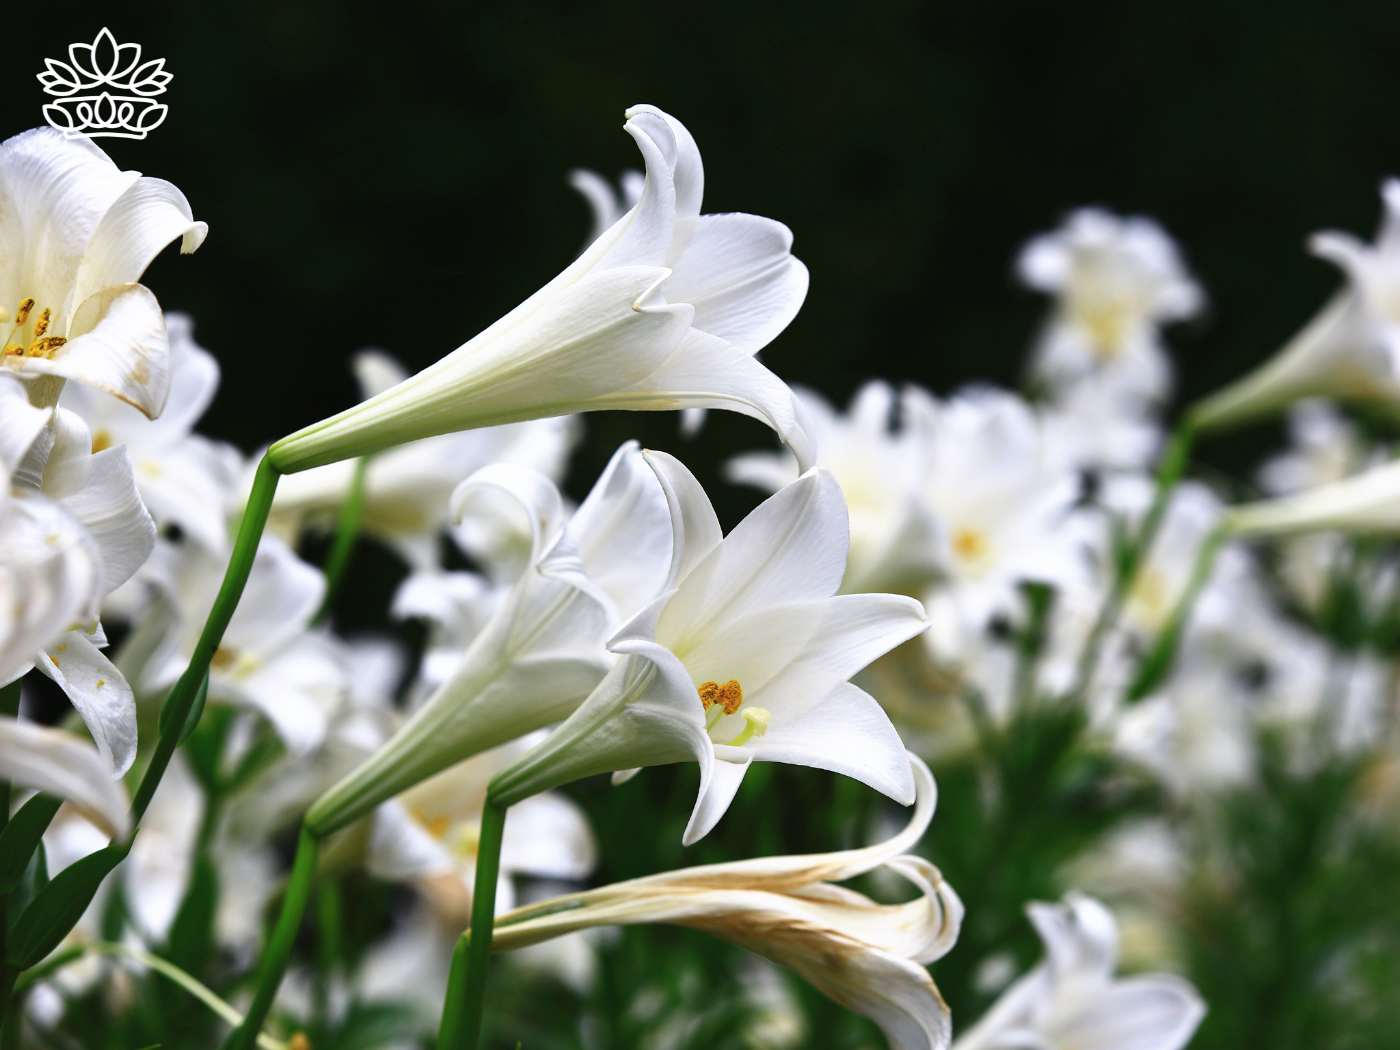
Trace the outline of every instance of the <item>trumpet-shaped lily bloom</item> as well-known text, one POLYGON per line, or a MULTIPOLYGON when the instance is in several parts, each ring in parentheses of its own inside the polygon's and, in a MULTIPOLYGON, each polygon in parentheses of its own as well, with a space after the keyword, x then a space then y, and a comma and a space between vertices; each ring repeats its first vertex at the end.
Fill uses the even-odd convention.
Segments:
POLYGON ((493 935, 493 948, 509 951, 577 930, 606 925, 671 924, 702 930, 791 968, 836 1002, 877 1022, 895 1050, 940 1050, 950 1043, 950 1015, 925 967, 948 952, 957 939, 963 911, 960 900, 935 867, 921 857, 902 854, 920 840, 932 818, 937 799, 933 777, 921 761, 911 758, 918 801, 909 825, 887 841, 865 848, 825 854, 763 858, 670 871, 542 902, 499 917, 493 935), (898 875, 919 890, 919 896, 905 904, 883 905, 834 883, 883 869, 898 875))
MULTIPOLYGON (((872 381, 857 391, 844 418, 814 392, 798 391, 809 430, 822 457, 822 465, 840 484, 849 512, 850 549, 843 589, 851 593, 879 588, 916 595, 938 575, 939 531, 937 521, 924 499, 925 473, 914 435, 908 429, 892 430, 894 395, 888 384, 872 381)), ((774 492, 795 479, 799 473, 790 455, 764 452, 742 455, 728 464, 729 477, 774 492)))
POLYGON ((1054 389, 1062 391, 1090 375, 1104 379, 1125 394, 1149 398, 1165 397, 1171 383, 1170 366, 1159 337, 1162 324, 1189 318, 1202 309, 1202 292, 1189 275, 1171 238, 1152 220, 1141 217, 1122 218, 1098 209, 1086 208, 1071 213, 1060 230, 1035 237, 1024 247, 1017 265, 1022 279, 1029 286, 1056 296, 1056 308, 1040 339, 1035 369, 1054 389))
MULTIPOLYGON (((361 529, 388 542, 420 571, 434 564, 440 534, 448 520, 451 494, 462 478, 488 464, 502 462, 524 464, 559 482, 580 430, 575 418, 544 419, 445 435, 409 444, 372 457, 366 466, 361 529)), ((308 519, 330 519, 351 492, 355 464, 343 461, 287 477, 279 484, 270 524, 289 537, 308 519)), ((364 397, 370 398, 407 378, 396 361, 384 354, 368 350, 356 356, 354 366, 364 397)))
POLYGON ((0 779, 56 796, 69 801, 103 831, 114 838, 124 837, 129 827, 126 793, 120 781, 113 779, 110 762, 89 744, 73 734, 8 717, 0 717, 0 779))
POLYGON ((1225 515, 1226 526, 1236 535, 1273 536, 1332 530, 1365 533, 1392 534, 1400 531, 1400 462, 1391 462, 1343 479, 1288 496, 1236 506, 1225 515))
POLYGON ((94 387, 129 403, 153 419, 163 410, 169 390, 168 349, 164 319, 154 295, 137 282, 153 258, 167 245, 178 239, 183 254, 195 251, 204 239, 208 226, 194 220, 187 200, 173 184, 120 169, 86 137, 69 138, 43 127, 0 142, 0 241, 6 249, 0 264, 0 367, 34 382, 35 403, 53 404, 67 379, 94 387))
POLYGON ((366 402, 274 443, 271 460, 288 473, 452 431, 593 410, 674 410, 688 407, 729 409, 767 422, 806 464, 812 456, 791 391, 753 357, 792 321, 807 293, 807 269, 791 255, 791 231, 776 221, 739 213, 700 215, 704 171, 694 139, 680 122, 650 105, 629 108, 625 128, 642 152, 647 174, 640 199, 569 267, 510 313, 434 365, 366 402))
POLYGON ((1101 903, 1080 894, 1070 894, 1062 905, 1030 904, 1028 912, 1046 948, 1046 961, 1007 990, 989 1012, 953 1044, 957 1050, 1179 1050, 1186 1046, 1204 1014, 1204 1006, 1190 983, 1171 975, 1153 974, 1114 979, 1118 951, 1116 922, 1101 903))
POLYGON ((604 644, 610 634, 663 590, 671 557, 672 534, 665 494, 631 442, 618 450, 583 504, 570 518, 558 491, 546 477, 523 467, 500 463, 481 469, 461 484, 453 497, 454 516, 482 546, 486 559, 505 561, 513 578, 444 681, 377 754, 323 797, 308 818, 314 825, 341 824, 387 798, 464 759, 567 717, 602 679, 613 659, 604 644), (516 534, 528 538, 523 545, 508 540, 516 534))
POLYGON ((846 511, 840 488, 826 471, 812 470, 765 501, 725 537, 708 499, 695 478, 669 454, 650 452, 646 456, 662 483, 671 509, 674 542, 668 589, 613 637, 608 647, 622 658, 584 703, 538 748, 497 779, 497 799, 506 805, 583 776, 689 760, 699 761, 702 786, 684 838, 690 844, 709 832, 727 809, 752 761, 778 761, 805 765, 850 775, 905 805, 913 801, 913 782, 898 734, 877 701, 848 680, 870 662, 926 628, 922 607, 909 597, 882 594, 835 595, 846 569, 848 538, 846 511))
POLYGON ((1280 409, 1302 397, 1321 396, 1400 403, 1400 179, 1388 179, 1382 186, 1384 213, 1374 244, 1368 245, 1346 232, 1324 232, 1314 235, 1310 243, 1313 253, 1340 266, 1348 282, 1281 350, 1254 371, 1201 403, 1193 414, 1201 427, 1219 427, 1280 409))

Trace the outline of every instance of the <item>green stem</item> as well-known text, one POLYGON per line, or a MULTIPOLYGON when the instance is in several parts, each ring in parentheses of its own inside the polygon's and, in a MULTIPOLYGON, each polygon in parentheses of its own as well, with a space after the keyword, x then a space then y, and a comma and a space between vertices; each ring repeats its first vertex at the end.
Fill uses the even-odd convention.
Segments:
POLYGON ((172 688, 165 702, 170 712, 153 754, 134 795, 132 805, 133 834, 156 791, 183 733, 189 713, 248 580, 273 500, 280 474, 265 456, 259 464, 222 584, 195 647, 188 666, 172 688))
POLYGON ((1201 592, 1209 579, 1220 549, 1229 536, 1229 529, 1219 526, 1209 533, 1198 549, 1190 577, 1164 628, 1146 657, 1141 663, 1127 694, 1128 702, 1135 702, 1149 695, 1162 681, 1170 671, 1192 611, 1201 592))
POLYGON ((328 879, 317 889, 317 947, 318 965, 314 983, 314 1016, 319 1023, 328 1021, 331 985, 341 961, 342 902, 338 883, 328 879))
POLYGON ((226 1040, 223 1050, 250 1050, 269 1013, 289 959, 309 898, 315 873, 319 841, 304 827, 300 834, 295 858, 284 896, 282 908, 264 950, 258 971, 254 997, 242 1022, 226 1040))
POLYGON ((323 601, 312 622, 322 623, 329 615, 335 597, 343 580, 345 571, 357 541, 363 517, 367 470, 371 457, 365 456, 356 460, 349 489, 341 506, 330 550, 327 556, 324 569, 326 585, 323 601))
POLYGON ((1117 621, 1128 594, 1160 528, 1172 495, 1189 462, 1195 433, 1193 417, 1188 415, 1176 428, 1159 464, 1153 499, 1136 533, 1128 542, 1117 565, 1114 577, 1108 594, 1083 649, 1070 695, 1082 697, 1092 683, 1108 632, 1117 621))
POLYGON ((461 1045, 462 1035, 466 1024, 467 976, 470 952, 471 934, 469 929, 457 941, 453 951, 448 983, 439 1030, 438 1048, 449 1048, 461 1045))
POLYGON ((438 1050, 478 1050, 482 1033, 486 983, 492 937, 502 841, 507 809, 488 790, 480 831, 469 935, 463 938, 454 952, 453 966, 438 1037, 438 1050))

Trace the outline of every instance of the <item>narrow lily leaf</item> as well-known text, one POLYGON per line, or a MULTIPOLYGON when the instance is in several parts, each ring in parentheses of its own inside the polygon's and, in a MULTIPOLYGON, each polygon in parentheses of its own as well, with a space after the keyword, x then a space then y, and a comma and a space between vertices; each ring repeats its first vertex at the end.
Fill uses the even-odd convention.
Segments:
POLYGON ((19 916, 48 884, 47 853, 41 838, 38 847, 30 856, 21 876, 8 901, 8 918, 11 931, 15 927, 19 916))
POLYGON ((66 868, 45 885, 23 911, 11 930, 6 962, 12 967, 22 970, 36 964, 52 951, 75 926, 91 902, 103 880, 126 857, 126 846, 110 845, 80 860, 66 868))
POLYGON ((62 802, 59 798, 41 793, 30 798, 11 819, 0 836, 0 894, 8 894, 18 886, 43 835, 62 802))

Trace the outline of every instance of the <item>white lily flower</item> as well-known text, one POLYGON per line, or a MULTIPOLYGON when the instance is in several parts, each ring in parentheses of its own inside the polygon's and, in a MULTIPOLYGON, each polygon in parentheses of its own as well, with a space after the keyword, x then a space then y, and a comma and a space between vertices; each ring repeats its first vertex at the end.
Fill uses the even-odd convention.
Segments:
POLYGON ((1400 461, 1392 461, 1344 479, 1281 498, 1253 502, 1231 508, 1224 519, 1232 534, 1243 536, 1279 536, 1331 530, 1362 533, 1393 534, 1400 530, 1400 461))
MULTIPOLYGON (((849 593, 879 589, 917 595, 938 575, 939 525, 922 497, 927 475, 913 432, 907 428, 893 431, 894 393, 886 383, 869 382, 856 392, 844 417, 814 392, 796 390, 811 437, 821 454, 822 466, 836 478, 847 503, 850 526, 850 549, 843 589, 849 593)), ((729 479, 775 492, 798 478, 797 464, 789 454, 763 452, 738 456, 726 467, 729 479)))
POLYGON ((806 295, 808 271, 790 253, 791 231, 773 220, 738 213, 700 215, 703 175, 698 148, 683 124, 652 106, 629 108, 625 128, 642 151, 647 173, 640 201, 563 272, 509 314, 436 364, 360 405, 311 426, 274 444, 269 454, 277 467, 287 473, 364 454, 435 434, 584 411, 612 409, 647 410, 711 407, 744 413, 769 424, 806 464, 811 455, 791 391, 753 357, 791 322, 806 295))
POLYGON ((1055 309, 1039 340, 1034 371, 1056 390, 1064 390, 1089 376, 1097 376, 1125 394, 1148 399, 1165 398, 1171 384, 1170 364, 1159 337, 1162 324, 1190 318, 1200 311, 1203 301, 1201 290, 1188 273, 1171 238, 1152 220, 1141 217, 1120 217, 1093 207, 1072 212, 1059 230, 1034 237, 1022 250, 1017 267, 1026 285, 1057 297, 1055 309))
MULTIPOLYGON (((534 741, 526 737, 458 764, 420 783, 374 811, 366 845, 366 870, 378 878, 414 881, 446 924, 460 930, 470 919, 481 818, 491 777, 525 752, 534 741)), ((516 894, 511 877, 517 875, 562 880, 581 880, 591 873, 596 861, 596 845, 585 815, 574 803, 558 793, 544 793, 522 803, 511 811, 500 858, 502 876, 497 886, 497 911, 513 908, 516 894)))
POLYGON ((670 506, 674 541, 668 590, 611 638, 609 649, 623 658, 576 711, 547 740, 497 780, 498 800, 504 805, 587 775, 690 760, 700 763, 701 787, 684 839, 688 845, 708 833, 728 807, 752 761, 788 762, 844 773, 905 804, 913 802, 913 783, 899 736, 876 700, 848 680, 880 655, 926 629, 922 606, 909 597, 881 594, 836 595, 846 568, 848 539, 845 504, 834 478, 820 469, 809 472, 761 504, 726 537, 701 486, 679 462, 665 453, 649 452, 645 457, 660 479, 670 506))
MULTIPOLYGON (((122 674, 100 650, 108 644, 98 619, 98 602, 135 573, 153 549, 156 528, 140 499, 125 449, 115 448, 91 454, 91 433, 80 417, 57 408, 17 469, 10 490, 13 503, 34 522, 43 519, 51 530, 32 551, 67 552, 50 583, 65 591, 77 580, 70 573, 79 572, 86 586, 91 565, 96 567, 94 602, 80 609, 18 672, 35 665, 64 691, 89 728, 98 747, 119 776, 131 766, 136 754, 136 713, 133 692, 122 674), (76 569, 76 552, 82 549, 90 569, 76 569)), ((36 594, 45 599, 45 587, 36 594)))
POLYGON ((92 432, 92 448, 95 453, 118 446, 126 447, 142 499, 159 526, 174 525, 209 552, 223 552, 228 546, 227 520, 231 507, 235 477, 230 462, 231 449, 193 434, 194 426, 210 405, 219 384, 220 370, 214 357, 194 341, 192 321, 183 314, 166 314, 165 324, 169 342, 170 397, 166 411, 156 420, 149 419, 128 405, 77 386, 65 390, 62 403, 84 419, 92 432))
POLYGON ((0 142, 0 241, 5 247, 0 273, 0 366, 35 382, 30 396, 39 404, 54 404, 65 379, 85 383, 131 404, 153 419, 164 407, 169 387, 166 332, 160 308, 152 293, 137 282, 153 258, 169 243, 179 239, 182 253, 194 252, 207 235, 207 224, 195 221, 184 195, 170 183, 120 169, 86 137, 67 138, 53 129, 39 128, 0 142))
MULTIPOLYGON (((564 417, 537 420, 442 435, 394 448, 371 458, 366 466, 361 530, 389 542, 420 572, 435 564, 439 534, 447 523, 450 497, 459 480, 480 468, 498 462, 521 464, 542 473, 559 483, 581 428, 576 418, 564 417)), ((343 461, 284 477, 279 484, 270 524, 280 533, 291 538, 307 519, 330 520, 349 494, 356 465, 351 461, 343 461)), ((405 380, 406 374, 395 360, 374 350, 355 355, 354 366, 364 397, 371 398, 405 380)))
POLYGON ((941 402, 919 389, 909 387, 902 398, 906 424, 918 438, 924 470, 923 497, 939 526, 941 579, 924 598, 933 625, 926 640, 936 661, 957 665, 965 662, 971 647, 998 614, 1019 617, 1023 603, 1017 589, 1025 582, 1049 583, 1068 591, 1080 586, 1082 574, 1081 539, 1072 525, 1070 511, 1080 489, 1077 475, 1053 455, 1038 417, 1024 401, 1012 394, 992 389, 975 389, 941 402))
POLYGON ((492 948, 509 951, 567 933, 604 925, 669 924, 698 929, 739 945, 795 971, 834 1001, 877 1022, 895 1050, 940 1050, 948 1045, 951 1028, 949 1013, 925 967, 950 951, 957 938, 963 911, 960 900, 935 867, 921 857, 901 854, 919 841, 932 819, 937 797, 933 777, 921 761, 911 758, 918 801, 908 826, 887 841, 865 848, 825 854, 763 858, 670 871, 542 902, 499 917, 493 933, 492 948), (883 905, 834 883, 882 869, 902 877, 919 891, 919 897, 905 904, 883 905))
POLYGON ((458 762, 567 717, 601 680, 613 659, 603 643, 614 630, 654 598, 665 583, 671 556, 671 530, 665 494, 632 442, 620 447, 578 511, 569 518, 561 495, 548 478, 519 465, 495 464, 478 471, 460 485, 452 501, 458 523, 476 525, 460 535, 483 543, 485 559, 510 566, 501 575, 514 577, 440 686, 373 758, 325 796, 310 816, 311 823, 365 809, 458 762), (510 537, 527 536, 523 554, 510 537))
POLYGON ((109 761, 84 740, 70 733, 8 717, 0 717, 0 778, 17 785, 54 795, 70 802, 104 832, 115 839, 123 838, 129 829, 128 800, 121 780, 113 778, 109 761))
POLYGON ((1070 894, 1061 905, 1033 903, 1026 909, 1046 948, 1046 960, 1007 990, 985 1016, 954 1043, 955 1050, 1181 1050, 1186 1046, 1204 1014, 1204 1006, 1191 984, 1172 975, 1152 974, 1114 979, 1117 957, 1117 928, 1113 916, 1100 902, 1079 894, 1070 894))
MULTIPOLYGON (((347 688, 344 651, 327 633, 310 631, 309 624, 323 598, 325 585, 321 572, 301 560, 276 537, 265 537, 257 552, 245 592, 210 666, 209 699, 253 709, 266 718, 293 753, 305 754, 320 744, 347 688)), ((151 692, 167 689, 183 672, 224 574, 224 560, 190 547, 179 570, 174 619, 161 650, 150 658, 142 685, 151 692)))
POLYGON ((1200 404, 1192 415, 1201 427, 1224 426, 1279 409, 1302 397, 1319 396, 1400 404, 1400 180, 1390 178, 1382 186, 1384 213, 1375 243, 1369 246, 1350 234, 1329 231, 1315 234, 1309 243, 1313 253, 1339 266, 1348 280, 1346 286, 1268 361, 1200 404))
POLYGON ((1162 428, 1155 414, 1135 399, 1125 395, 1102 377, 1090 375, 1059 394, 1042 412, 1042 427, 1052 460, 1062 462, 1069 469, 1099 472, 1149 469, 1159 451, 1163 440, 1162 428))

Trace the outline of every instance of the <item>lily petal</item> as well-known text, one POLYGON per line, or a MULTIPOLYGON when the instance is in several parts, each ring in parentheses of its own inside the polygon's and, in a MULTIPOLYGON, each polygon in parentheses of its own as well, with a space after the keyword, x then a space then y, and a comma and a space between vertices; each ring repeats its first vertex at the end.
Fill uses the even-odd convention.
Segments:
POLYGON ((7 717, 0 717, 0 777, 20 785, 58 796, 71 802, 113 838, 123 838, 129 829, 128 802, 120 781, 113 779, 109 763, 91 746, 72 734, 7 717))
POLYGON ((133 691, 123 675, 86 635, 78 631, 70 631, 39 656, 36 666, 63 690, 87 726, 104 759, 109 763, 116 778, 124 775, 134 762, 137 751, 137 713, 133 691))

